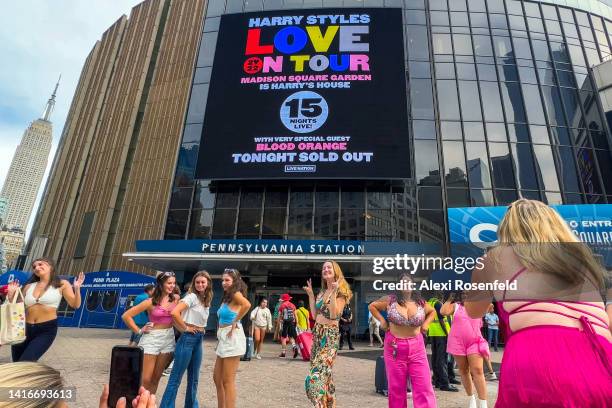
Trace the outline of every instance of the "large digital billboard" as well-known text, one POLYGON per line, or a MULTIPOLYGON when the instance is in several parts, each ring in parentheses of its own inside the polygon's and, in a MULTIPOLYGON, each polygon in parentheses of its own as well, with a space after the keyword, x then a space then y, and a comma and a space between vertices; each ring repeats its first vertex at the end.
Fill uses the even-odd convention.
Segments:
POLYGON ((220 24, 199 153, 196 177, 208 179, 285 178, 410 178, 409 144, 401 9, 377 8, 331 9, 292 10, 223 15, 220 24))

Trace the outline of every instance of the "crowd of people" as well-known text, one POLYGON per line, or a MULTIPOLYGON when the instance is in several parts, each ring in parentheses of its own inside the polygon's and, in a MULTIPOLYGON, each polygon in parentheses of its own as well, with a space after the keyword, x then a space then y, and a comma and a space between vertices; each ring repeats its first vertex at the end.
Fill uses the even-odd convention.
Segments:
MULTIPOLYGON (((547 407, 606 407, 612 399, 612 333, 606 301, 585 295, 606 293, 607 277, 589 249, 579 242, 564 221, 553 209, 538 201, 518 200, 510 206, 499 227, 499 244, 485 254, 483 266, 472 272, 472 282, 515 281, 529 290, 511 294, 505 290, 439 294, 426 300, 408 285, 369 304, 370 347, 377 340, 383 349, 389 408, 405 408, 410 394, 414 408, 435 408, 437 404, 434 388, 449 392, 459 392, 455 385, 462 384, 467 396, 465 403, 468 408, 486 408, 488 404, 486 380, 495 379, 489 346, 498 351, 500 324, 504 329, 504 349, 496 408, 547 407), (533 243, 573 243, 561 252, 522 245, 533 243), (574 297, 556 300, 553 290, 569 283, 575 290, 574 297), (426 352, 426 342, 431 345, 431 365, 426 352), (461 380, 454 377, 455 364, 461 380), (483 320, 487 339, 483 336, 483 320)), ((247 339, 241 321, 247 314, 254 343, 253 357, 261 359, 265 335, 271 331, 281 344, 281 358, 287 358, 287 349, 295 359, 300 352, 295 342, 301 332, 310 331, 313 337, 309 368, 305 380, 305 395, 315 408, 338 406, 333 370, 337 354, 346 340, 352 350, 353 315, 350 304, 353 293, 338 263, 327 260, 322 266, 320 289, 316 294, 310 278, 304 287, 308 308, 302 300, 295 305, 290 294, 283 294, 272 313, 265 298, 252 310, 240 272, 232 268, 223 271, 221 304, 216 312, 218 321, 216 359, 212 376, 217 392, 218 407, 231 408, 236 406, 236 375, 241 356, 246 353, 247 339)), ((174 359, 169 379, 161 400, 161 407, 173 407, 182 377, 187 372, 185 407, 197 407, 197 387, 201 376, 202 342, 208 322, 213 296, 212 278, 205 270, 194 274, 189 290, 182 299, 175 291, 177 283, 173 272, 160 273, 153 287, 147 287, 122 317, 132 332, 130 343, 144 349, 143 388, 132 406, 156 406, 155 396, 162 373, 174 359)), ((57 278, 52 260, 40 259, 33 262, 34 278, 24 287, 26 312, 26 342, 12 346, 13 365, 0 366, 0 386, 19 382, 21 370, 37 370, 56 378, 58 373, 35 362, 49 349, 57 332, 57 307, 62 297, 73 307, 79 307, 83 276, 79 275, 72 285, 57 278), (11 370, 11 376, 2 375, 2 370, 11 370)), ((8 286, 7 297, 11 300, 19 291, 18 283, 8 286)), ((409 283, 415 277, 405 273, 398 279, 409 283)))

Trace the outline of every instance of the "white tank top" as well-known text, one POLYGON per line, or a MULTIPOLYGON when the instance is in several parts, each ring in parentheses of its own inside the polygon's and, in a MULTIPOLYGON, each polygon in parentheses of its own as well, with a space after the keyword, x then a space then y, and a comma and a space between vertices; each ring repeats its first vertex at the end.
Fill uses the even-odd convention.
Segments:
POLYGON ((32 283, 26 292, 24 301, 26 308, 34 305, 39 304, 43 305, 57 309, 61 301, 62 297, 60 290, 51 285, 47 289, 40 298, 36 299, 34 296, 34 291, 38 283, 32 283))

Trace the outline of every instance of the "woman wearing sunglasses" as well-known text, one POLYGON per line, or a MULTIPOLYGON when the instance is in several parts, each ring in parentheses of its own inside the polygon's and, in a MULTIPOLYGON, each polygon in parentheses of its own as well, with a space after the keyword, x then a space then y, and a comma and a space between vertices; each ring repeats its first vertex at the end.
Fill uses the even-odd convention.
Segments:
POLYGON ((143 378, 143 386, 153 394, 156 392, 162 373, 172 360, 175 347, 172 312, 178 303, 180 297, 174 294, 174 289, 176 285, 176 280, 174 272, 163 272, 157 276, 155 288, 152 297, 131 308, 124 313, 122 317, 126 325, 134 332, 142 335, 139 345, 144 349, 143 378), (134 321, 134 317, 144 311, 148 312, 149 322, 141 330, 134 321))

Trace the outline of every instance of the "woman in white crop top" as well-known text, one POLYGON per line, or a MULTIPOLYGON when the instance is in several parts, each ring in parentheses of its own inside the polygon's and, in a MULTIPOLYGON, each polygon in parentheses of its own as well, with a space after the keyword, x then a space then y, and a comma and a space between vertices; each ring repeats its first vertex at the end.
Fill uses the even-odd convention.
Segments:
MULTIPOLYGON (((57 334, 57 309, 63 297, 71 308, 78 309, 81 304, 80 288, 84 280, 84 275, 81 271, 71 286, 68 281, 58 278, 54 263, 50 258, 38 258, 32 262, 33 275, 28 284, 24 286, 26 314, 26 341, 11 347, 12 361, 36 361, 50 348, 57 334)), ((13 282, 9 287, 8 298, 12 300, 16 293, 19 286, 19 282, 13 282)))
POLYGON ((207 271, 199 271, 193 277, 188 294, 182 299, 172 312, 174 324, 182 333, 176 345, 173 367, 159 408, 174 408, 177 393, 183 374, 187 370, 187 383, 184 408, 198 407, 197 394, 198 381, 202 357, 202 342, 209 315, 209 310, 213 295, 212 288, 212 279, 207 271))

